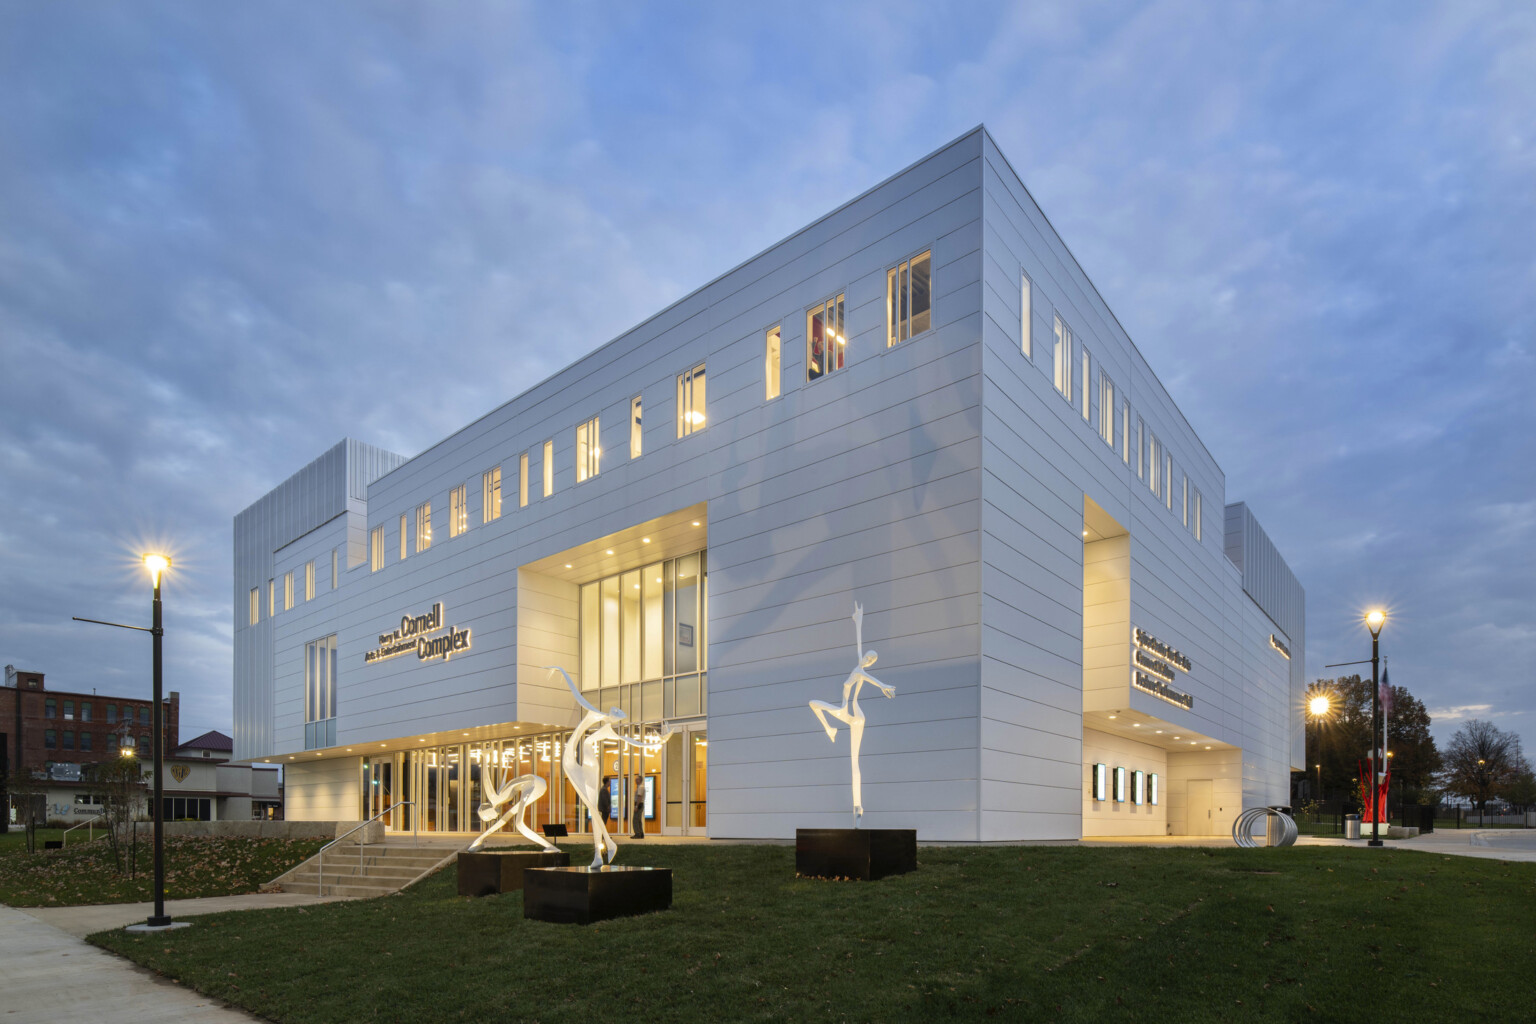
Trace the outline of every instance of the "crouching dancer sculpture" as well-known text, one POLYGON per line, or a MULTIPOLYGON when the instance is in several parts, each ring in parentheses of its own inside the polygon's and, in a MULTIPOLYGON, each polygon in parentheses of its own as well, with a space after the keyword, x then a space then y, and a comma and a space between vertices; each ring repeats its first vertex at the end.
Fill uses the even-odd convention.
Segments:
POLYGON ((657 740, 648 743, 619 736, 613 727, 628 716, 619 708, 615 707, 604 713, 584 699, 565 669, 555 666, 548 666, 551 675, 557 671, 563 676, 575 699, 587 712, 565 743, 562 755, 564 773, 588 811, 592 824, 594 847, 594 858, 590 866, 595 869, 611 864, 618 848, 598 811, 598 796, 601 741, 609 740, 650 751, 660 750, 674 730, 666 725, 657 740))
POLYGON ((530 829, 525 820, 525 810, 538 801, 547 791, 547 781, 535 774, 522 775, 510 779, 498 787, 496 780, 496 769, 487 763, 480 768, 483 801, 476 811, 485 828, 467 849, 473 851, 479 848, 491 834, 499 830, 510 821, 515 821, 515 829, 548 852, 559 852, 555 845, 530 829), (512 805, 498 817, 498 808, 510 800, 512 805))
POLYGON ((865 682, 875 685, 886 698, 894 697, 896 689, 881 682, 866 672, 877 660, 877 653, 872 649, 866 653, 862 647, 862 606, 855 602, 852 616, 855 626, 858 661, 843 685, 843 698, 841 706, 818 700, 811 700, 808 704, 833 743, 837 735, 836 727, 827 720, 829 716, 848 725, 850 737, 854 828, 858 827, 863 815, 859 755, 865 723, 865 716, 858 703, 859 692, 865 682))

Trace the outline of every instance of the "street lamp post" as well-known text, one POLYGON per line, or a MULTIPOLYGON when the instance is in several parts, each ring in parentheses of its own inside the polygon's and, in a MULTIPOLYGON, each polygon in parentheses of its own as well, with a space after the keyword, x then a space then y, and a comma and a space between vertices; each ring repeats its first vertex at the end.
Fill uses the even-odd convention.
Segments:
POLYGON ((145 554, 143 562, 151 574, 153 583, 152 618, 152 675, 153 845, 154 913, 146 922, 148 928, 166 928, 172 924, 171 918, 164 913, 163 804, 164 714, 162 699, 162 641, 163 635, 161 589, 162 574, 170 565, 170 559, 163 555, 145 554))
POLYGON ((1385 615, 1377 609, 1367 614, 1365 620, 1372 637, 1371 665, 1372 669, 1372 723, 1370 761, 1372 825, 1369 846, 1380 847, 1384 845, 1381 838, 1384 797, 1379 769, 1385 767, 1382 763, 1380 740, 1381 715, 1378 670, 1379 666, 1379 637, 1385 621, 1385 615))

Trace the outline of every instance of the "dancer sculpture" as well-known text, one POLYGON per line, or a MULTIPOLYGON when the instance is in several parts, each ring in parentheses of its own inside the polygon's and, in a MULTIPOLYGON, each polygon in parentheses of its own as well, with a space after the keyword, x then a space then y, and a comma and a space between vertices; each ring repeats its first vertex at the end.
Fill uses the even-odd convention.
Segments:
POLYGON ((467 848, 471 851, 478 849, 491 834, 499 830, 509 821, 514 821, 517 831, 547 851, 558 852, 558 847, 530 829, 525 820, 524 812, 546 793, 547 781, 535 774, 526 774, 512 778, 499 788, 496 783, 496 771, 490 764, 483 764, 480 769, 483 800, 477 811, 478 817, 486 826, 480 835, 467 848), (498 807, 512 800, 511 806, 498 817, 498 807))
POLYGON ((875 685, 887 699, 895 696, 895 689, 881 682, 866 672, 877 660, 877 653, 872 649, 865 653, 862 646, 862 606, 855 602, 852 616, 855 626, 858 661, 843 685, 843 698, 841 706, 818 700, 810 700, 809 705, 832 741, 836 740, 836 727, 827 720, 829 716, 848 725, 850 737, 854 828, 859 826, 863 813, 859 756, 866 718, 858 703, 858 695, 865 682, 875 685))
POLYGON ((598 815, 598 798, 600 742, 611 740, 649 751, 659 750, 674 730, 666 726, 657 740, 649 743, 619 736, 613 727, 628 716, 616 706, 605 713, 588 702, 562 667, 548 666, 551 675, 557 671, 563 676, 575 699, 587 712, 565 743, 561 759, 565 773, 591 817, 594 846, 594 859, 589 867, 597 869, 612 861, 617 851, 617 845, 608 832, 605 821, 598 815))

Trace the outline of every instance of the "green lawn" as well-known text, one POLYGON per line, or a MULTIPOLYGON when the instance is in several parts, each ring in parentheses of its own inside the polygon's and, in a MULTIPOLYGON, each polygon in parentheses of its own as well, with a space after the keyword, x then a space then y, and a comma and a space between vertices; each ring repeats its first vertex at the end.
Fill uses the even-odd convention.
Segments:
POLYGON ((937 1022, 950 1019, 1200 1021, 1353 1020, 1368 997, 1371 1021, 1527 1020, 1529 1008, 1520 998, 1488 998, 1488 993, 1522 991, 1536 953, 1536 865, 1365 849, 923 848, 918 872, 871 884, 796 879, 790 847, 628 846, 621 862, 674 868, 673 910, 581 928, 524 921, 520 894, 459 899, 451 867, 405 893, 374 900, 198 918, 188 930, 146 937, 102 932, 91 940, 207 993, 281 1022, 848 1020, 937 1022))
MULTIPOLYGON (((13 826, 7 834, 0 834, 0 857, 25 850, 25 832, 20 826, 13 826)), ((62 840, 65 830, 41 828, 37 830, 35 840, 38 851, 42 852, 44 841, 62 840)), ((87 829, 82 828, 69 834, 68 840, 64 840, 71 847, 77 843, 84 843, 88 840, 87 829)), ((100 841, 104 836, 104 831, 97 827, 94 831, 94 838, 100 841)))
MULTIPOLYGON (((152 846, 146 834, 139 839, 136 876, 130 877, 117 871, 109 847, 98 830, 96 842, 87 842, 83 831, 72 834, 63 850, 42 851, 42 838, 57 838, 57 830, 39 830, 38 852, 28 855, 19 835, 0 836, 0 902, 15 906, 57 906, 147 901, 152 898, 152 846)), ((249 893, 315 853, 324 841, 304 840, 186 837, 165 838, 165 893, 169 899, 249 893)))

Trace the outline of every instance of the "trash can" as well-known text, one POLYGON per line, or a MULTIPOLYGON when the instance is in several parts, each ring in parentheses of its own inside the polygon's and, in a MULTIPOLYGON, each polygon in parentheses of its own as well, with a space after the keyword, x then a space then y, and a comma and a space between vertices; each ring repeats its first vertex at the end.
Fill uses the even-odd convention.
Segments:
POLYGON ((1347 814, 1344 818, 1345 839, 1350 840, 1359 840, 1361 837, 1361 819, 1359 814, 1347 814))

